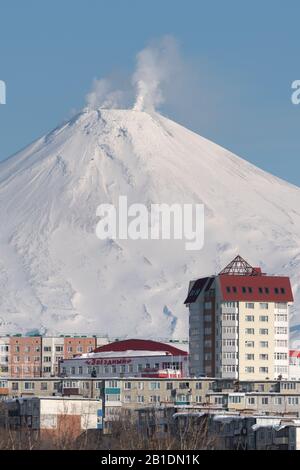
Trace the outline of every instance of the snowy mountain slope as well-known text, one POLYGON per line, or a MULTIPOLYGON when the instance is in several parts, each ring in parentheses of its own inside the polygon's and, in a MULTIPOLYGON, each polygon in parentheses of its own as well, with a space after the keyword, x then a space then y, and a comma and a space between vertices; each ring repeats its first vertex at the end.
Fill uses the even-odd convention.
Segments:
MULTIPOLYGON (((261 265, 266 272, 291 275, 299 308, 300 304, 300 189, 268 174, 220 147, 160 115, 131 110, 86 110, 0 165, 0 316, 5 332, 39 327, 54 332, 108 333, 115 336, 188 336, 188 313, 183 305, 190 278, 217 272, 239 253, 254 265, 261 265), (129 203, 205 203, 205 245, 201 251, 186 251, 182 241, 101 241, 95 236, 97 206, 104 201, 118 205, 118 195, 127 195, 129 203)), ((293 325, 300 323, 299 309, 293 317, 293 325)))

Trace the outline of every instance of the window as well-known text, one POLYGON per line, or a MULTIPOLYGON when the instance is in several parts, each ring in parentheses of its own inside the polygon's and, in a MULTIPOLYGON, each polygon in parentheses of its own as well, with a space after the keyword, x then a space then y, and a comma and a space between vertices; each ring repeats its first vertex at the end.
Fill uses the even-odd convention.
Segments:
POLYGON ((246 354, 246 360, 254 360, 254 354, 246 354))
POLYGON ((25 382, 24 385, 25 390, 33 390, 35 386, 36 385, 32 382, 25 382))
POLYGON ((131 382, 125 382, 124 385, 124 389, 127 390, 131 390, 131 382))
POLYGON ((282 397, 274 397, 274 404, 278 405, 282 405, 282 397))
POLYGON ((263 329, 259 329, 259 334, 264 335, 268 335, 268 329, 261 328, 263 329))
POLYGON ((238 404, 242 402, 242 397, 239 395, 235 395, 237 396, 231 395, 233 396, 229 396, 229 402, 232 403, 236 403, 238 404))
POLYGON ((12 385, 12 389, 13 391, 17 391, 19 389, 19 385, 18 382, 13 382, 12 385))
POLYGON ((234 287, 232 288, 234 293, 237 293, 237 287, 236 286, 232 286, 234 287))
POLYGON ((263 288, 261 287, 259 287, 259 293, 262 294, 263 294, 263 288))
POLYGON ((276 286, 276 288, 274 288, 275 294, 279 294, 279 290, 276 286))
POLYGON ((77 346, 77 352, 79 352, 79 353, 83 351, 83 347, 81 346, 77 346))
POLYGON ((267 287, 265 287, 265 293, 268 294, 269 294, 269 288, 267 287))
POLYGON ((63 346, 56 346, 55 349, 56 352, 63 352, 63 346))
POLYGON ((246 341, 245 344, 246 347, 250 347, 253 348, 255 344, 254 341, 246 341))
POLYGON ((149 401, 151 403, 159 403, 160 401, 160 396, 155 395, 153 396, 154 395, 150 396, 149 401))
POLYGON ((256 400, 255 397, 248 397, 248 404, 251 405, 255 405, 256 400))
POLYGON ((111 380, 107 382, 107 387, 110 388, 119 388, 118 381, 116 380, 111 380))
POLYGON ((247 309, 254 309, 254 303, 250 302, 246 302, 246 305, 245 305, 247 309))
POLYGON ((260 341, 259 345, 260 345, 261 348, 268 348, 268 341, 260 341))
POLYGON ((150 382, 149 385, 149 389, 152 390, 156 390, 160 389, 160 382, 150 382))
POLYGON ((246 289, 247 288, 243 286, 242 288, 242 292, 245 293, 247 292, 246 289))
POLYGON ((254 367, 245 367, 245 372, 248 373, 254 373, 254 367))
POLYGON ((287 309, 287 304, 285 303, 275 303, 275 307, 276 309, 285 310, 287 309))
POLYGON ((260 367, 259 370, 260 373, 268 373, 268 367, 260 367))
POLYGON ((48 389, 48 385, 47 382, 41 382, 41 390, 45 390, 44 391, 48 389))
POLYGON ((287 360, 287 353, 277 352, 274 355, 274 359, 277 360, 287 360))
POLYGON ((285 288, 282 288, 280 289, 282 294, 285 294, 285 288))
POLYGON ((268 316, 264 315, 262 316, 260 316, 259 319, 261 322, 268 322, 268 316))
POLYGON ((288 320, 288 316, 285 314, 275 314, 275 322, 287 322, 288 320))
POLYGON ((291 405, 298 405, 299 401, 298 397, 288 397, 288 404, 291 405))
POLYGON ((200 382, 196 382, 196 390, 198 390, 202 389, 202 383, 200 382))
POLYGON ((268 309, 268 303, 260 303, 259 305, 260 309, 268 309))
POLYGON ((262 405, 268 405, 269 401, 268 397, 262 397, 262 405))
POLYGON ((43 352, 51 352, 51 346, 44 346, 43 350, 45 351, 43 352))
POLYGON ((253 291, 252 287, 248 287, 248 292, 250 293, 254 292, 253 291))
POLYGON ((286 335, 288 333, 288 329, 285 327, 275 327, 275 334, 282 334, 286 335))
POLYGON ((260 360, 268 360, 268 354, 260 354, 259 357, 260 360))
POLYGON ((140 395, 138 395, 137 398, 137 402, 140 403, 144 403, 144 396, 140 395))
POLYGON ((288 341, 286 340, 275 340, 275 345, 276 347, 287 348, 288 346, 288 341))
POLYGON ((228 285, 226 288, 227 293, 230 293, 231 291, 231 289, 228 285))
POLYGON ((78 374, 81 375, 83 374, 83 368, 84 367, 80 366, 78 368, 78 374))
POLYGON ((255 333, 253 328, 246 328, 245 331, 246 334, 249 334, 254 335, 255 333))
POLYGON ((254 322, 254 316, 252 315, 246 315, 245 320, 249 322, 254 322))

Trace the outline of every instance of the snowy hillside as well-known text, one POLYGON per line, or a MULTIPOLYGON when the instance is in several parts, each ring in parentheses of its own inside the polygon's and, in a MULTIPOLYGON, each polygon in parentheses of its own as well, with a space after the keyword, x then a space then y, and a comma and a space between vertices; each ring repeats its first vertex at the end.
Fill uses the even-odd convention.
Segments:
POLYGON ((0 165, 0 314, 3 331, 23 331, 35 328, 56 332, 108 333, 112 336, 188 336, 188 311, 183 305, 190 278, 218 272, 239 253, 253 265, 261 265, 266 272, 291 276, 296 296, 298 313, 293 316, 292 325, 300 324, 300 189, 264 172, 220 147, 160 115, 131 110, 90 110, 86 109, 69 122, 50 133, 0 165), (205 246, 201 251, 186 251, 182 241, 101 241, 95 236, 97 206, 104 202, 118 204, 118 195, 127 195, 129 202, 156 203, 172 203, 203 202, 205 206, 205 246))

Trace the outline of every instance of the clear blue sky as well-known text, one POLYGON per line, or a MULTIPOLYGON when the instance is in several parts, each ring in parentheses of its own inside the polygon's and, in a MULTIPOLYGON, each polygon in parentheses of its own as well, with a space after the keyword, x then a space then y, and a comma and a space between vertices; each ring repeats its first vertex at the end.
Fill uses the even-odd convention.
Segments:
POLYGON ((7 105, 0 105, 0 160, 6 158, 68 117, 74 108, 80 109, 94 77, 106 76, 115 71, 126 73, 133 69, 136 53, 152 39, 171 33, 178 40, 185 60, 193 65, 195 72, 193 83, 193 95, 187 93, 185 103, 166 103, 162 109, 165 114, 265 169, 300 186, 300 107, 291 104, 291 82, 300 78, 300 4, 298 0, 285 2, 277 0, 251 1, 227 0, 44 0, 0 0, 0 80, 5 80, 7 87, 7 105))

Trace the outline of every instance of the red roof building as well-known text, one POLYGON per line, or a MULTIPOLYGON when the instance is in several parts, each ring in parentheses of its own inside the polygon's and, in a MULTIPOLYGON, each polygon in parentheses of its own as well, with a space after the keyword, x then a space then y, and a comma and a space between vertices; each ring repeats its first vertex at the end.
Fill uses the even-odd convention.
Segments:
POLYGON ((192 376, 206 375, 240 380, 275 379, 280 376, 288 379, 289 347, 289 308, 294 299, 290 279, 285 276, 274 276, 263 273, 261 267, 253 267, 241 257, 237 256, 217 275, 202 278, 190 282, 189 290, 185 303, 189 307, 190 313, 190 372, 192 376))
POLYGON ((151 340, 137 339, 129 339, 127 340, 118 341, 99 347, 95 348, 93 352, 79 356, 75 358, 64 360, 61 364, 61 375, 74 377, 78 376, 109 377, 113 378, 124 377, 172 378, 188 377, 188 352, 178 348, 168 343, 164 343, 151 340))

